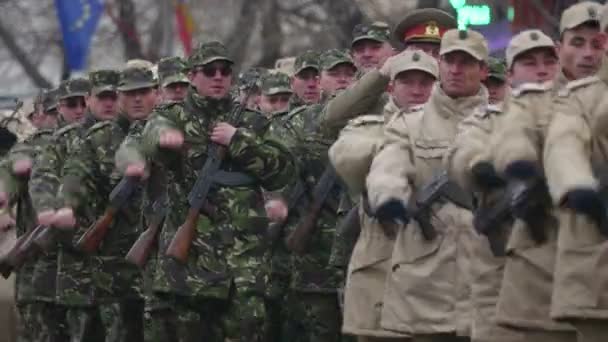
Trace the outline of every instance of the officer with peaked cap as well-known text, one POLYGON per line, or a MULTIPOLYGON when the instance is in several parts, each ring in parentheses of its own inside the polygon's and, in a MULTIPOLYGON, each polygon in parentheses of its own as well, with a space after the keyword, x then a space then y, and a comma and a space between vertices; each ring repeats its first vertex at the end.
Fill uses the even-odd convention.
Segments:
POLYGON ((393 31, 393 39, 403 45, 408 49, 412 48, 422 50, 431 55, 437 58, 439 54, 439 47, 442 36, 446 31, 457 27, 457 22, 455 18, 447 12, 434 8, 422 8, 410 11, 396 26, 393 31))

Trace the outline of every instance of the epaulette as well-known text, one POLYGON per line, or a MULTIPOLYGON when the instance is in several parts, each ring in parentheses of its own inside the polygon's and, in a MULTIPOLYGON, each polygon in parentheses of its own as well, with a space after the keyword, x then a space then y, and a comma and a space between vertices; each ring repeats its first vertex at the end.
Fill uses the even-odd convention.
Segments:
POLYGON ((601 81, 599 77, 595 76, 590 76, 583 78, 579 79, 568 82, 565 86, 560 89, 559 90, 557 94, 560 97, 567 97, 573 90, 601 81))
POLYGON ((350 120, 349 119, 348 125, 351 126, 362 126, 370 124, 384 124, 384 118, 382 115, 378 115, 368 114, 370 115, 365 115, 359 116, 350 120))
POLYGON ((522 96, 523 94, 535 92, 536 93, 540 93, 545 92, 551 90, 554 86, 553 82, 550 81, 542 83, 538 83, 530 82, 521 84, 512 90, 512 96, 517 97, 522 96))
POLYGON ((80 128, 78 127, 82 124, 78 122, 70 124, 69 124, 55 131, 55 135, 57 136, 61 136, 75 129, 80 128))

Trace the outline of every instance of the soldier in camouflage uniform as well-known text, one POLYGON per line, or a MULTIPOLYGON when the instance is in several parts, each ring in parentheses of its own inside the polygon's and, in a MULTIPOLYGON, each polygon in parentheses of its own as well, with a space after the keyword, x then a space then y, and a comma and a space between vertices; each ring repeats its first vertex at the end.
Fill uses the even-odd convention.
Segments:
POLYGON ((345 89, 352 84, 355 79, 357 68, 350 56, 346 51, 338 49, 332 49, 322 53, 320 57, 321 65, 320 85, 322 93, 322 98, 326 99, 334 96, 339 91, 345 89))
POLYGON ((353 39, 351 43, 351 53, 354 63, 361 72, 360 75, 381 66, 387 58, 394 54, 393 48, 390 42, 390 29, 387 23, 378 21, 371 24, 362 24, 356 25, 353 29, 353 39))
POLYGON ((27 119, 31 122, 33 126, 39 129, 43 129, 54 128, 57 124, 56 90, 44 90, 36 97, 34 105, 34 110, 26 115, 27 119))
MULTIPOLYGON (((52 144, 47 145, 37 158, 32 171, 30 191, 40 224, 52 226, 56 208, 60 205, 56 200, 62 174, 62 168, 74 148, 75 140, 97 121, 109 119, 116 115, 117 107, 115 88, 117 80, 117 72, 110 70, 101 70, 90 73, 88 80, 79 78, 66 81, 59 87, 59 110, 62 114, 59 128, 53 136, 52 144)), ((44 280, 49 283, 56 284, 55 288, 57 301, 66 308, 67 325, 65 331, 72 341, 98 341, 103 339, 98 313, 95 304, 94 287, 91 280, 94 266, 90 259, 71 248, 73 235, 69 232, 53 231, 53 235, 60 242, 55 250, 50 251, 48 255, 55 255, 58 266, 56 278, 44 280)), ((82 226, 88 226, 92 219, 90 215, 78 223, 82 226)))
POLYGON ((266 75, 268 71, 266 69, 254 67, 240 73, 238 77, 238 81, 236 86, 238 95, 234 96, 239 102, 247 94, 248 90, 250 94, 247 103, 246 108, 255 111, 259 109, 259 103, 261 92, 260 86, 261 78, 266 75))
POLYGON ((255 132, 260 113, 245 111, 236 125, 225 122, 235 103, 229 95, 233 64, 223 44, 210 41, 199 46, 189 59, 189 77, 195 87, 191 89, 185 101, 161 106, 156 109, 144 128, 141 139, 127 140, 117 158, 118 167, 130 175, 141 175, 156 163, 167 169, 168 185, 168 215, 159 238, 159 259, 155 267, 154 288, 156 295, 172 302, 172 311, 166 321, 172 323, 179 341, 222 341, 226 338, 244 341, 258 341, 259 310, 263 310, 261 297, 253 294, 259 290, 259 279, 256 272, 261 266, 256 254, 261 241, 258 228, 266 225, 261 188, 272 191, 286 184, 293 171, 293 165, 288 153, 279 143, 264 139, 255 132), (220 168, 240 178, 238 184, 216 184, 207 198, 214 211, 198 218, 195 238, 190 249, 186 265, 164 254, 177 229, 185 219, 188 206, 187 197, 207 156, 206 152, 212 142, 226 147, 227 156, 220 168), (196 322, 190 331, 186 331, 176 323, 184 319, 196 322))
POLYGON ((260 111, 270 118, 278 113, 286 113, 289 106, 289 102, 292 95, 292 91, 290 87, 290 79, 288 75, 278 71, 273 73, 269 73, 261 77, 260 82, 261 93, 259 101, 259 107, 260 111))
POLYGON ((160 95, 163 102, 176 101, 183 101, 187 94, 190 83, 186 73, 187 69, 186 63, 179 57, 168 57, 160 60, 157 65, 157 69, 160 88, 160 95))
POLYGON ((493 105, 498 105, 502 104, 506 94, 508 87, 506 76, 506 68, 505 61, 491 56, 488 62, 489 71, 488 76, 483 83, 486 87, 488 91, 489 97, 489 103, 493 105))
POLYGON ((308 105, 320 102, 320 89, 319 76, 320 72, 319 59, 319 53, 311 50, 308 50, 296 58, 294 66, 295 71, 291 83, 293 94, 290 100, 289 111, 293 110, 304 105, 308 105))
MULTIPOLYGON (((141 121, 147 118, 157 101, 157 83, 150 69, 137 67, 128 67, 121 72, 118 88, 121 112, 114 119, 97 123, 88 129, 85 134, 74 142, 74 148, 70 157, 63 167, 63 186, 58 198, 62 207, 54 217, 55 225, 70 227, 77 223, 74 215, 99 218, 107 206, 107 199, 110 192, 120 180, 121 175, 114 167, 114 156, 122 141, 130 130, 142 126, 141 121)), ((98 304, 106 341, 143 341, 143 312, 144 306, 141 271, 126 261, 124 257, 140 232, 141 192, 135 191, 127 205, 115 216, 108 233, 95 255, 91 257, 95 264, 95 272, 92 276, 92 281, 95 286, 95 298, 98 304)))

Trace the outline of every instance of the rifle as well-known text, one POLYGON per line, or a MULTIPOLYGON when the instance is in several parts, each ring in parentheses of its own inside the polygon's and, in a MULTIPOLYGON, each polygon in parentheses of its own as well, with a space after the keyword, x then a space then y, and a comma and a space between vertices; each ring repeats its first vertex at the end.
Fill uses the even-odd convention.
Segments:
MULTIPOLYGON (((543 186, 544 180, 538 179, 531 183, 521 180, 516 180, 510 181, 504 194, 493 207, 481 209, 476 211, 474 216, 473 225, 477 232, 487 236, 492 251, 495 256, 504 256, 506 242, 498 230, 507 221, 514 218, 513 211, 514 206, 522 206, 531 201, 534 196, 537 196, 539 191, 543 191, 543 186)), ((535 242, 541 243, 547 239, 541 223, 547 219, 546 211, 542 216, 543 209, 541 212, 536 211, 540 218, 534 222, 528 219, 527 226, 532 237, 535 242)))
POLYGON ((145 231, 140 235, 127 254, 125 259, 131 263, 141 268, 143 268, 147 261, 151 252, 154 249, 157 238, 162 228, 162 224, 167 213, 167 206, 156 200, 153 205, 153 214, 151 218, 150 223, 145 231))
POLYGON ((13 270, 18 269, 24 264, 30 254, 31 250, 33 237, 39 232, 42 226, 36 226, 19 237, 11 249, 4 255, 0 261, 0 272, 5 279, 9 277, 13 270))
POLYGON ((336 173, 330 163, 324 171, 313 190, 311 203, 305 216, 300 219, 295 229, 287 238, 286 244, 288 248, 298 254, 303 254, 307 248, 311 238, 317 228, 317 222, 327 198, 334 187, 338 178, 336 173))
POLYGON ((420 226, 423 237, 428 241, 432 240, 436 237, 437 233, 431 222, 431 208, 434 203, 440 199, 443 198, 461 207, 469 210, 473 209, 473 203, 471 195, 466 192, 455 183, 448 178, 447 172, 443 171, 436 175, 429 183, 424 186, 415 194, 409 210, 412 218, 416 220, 420 226))
MULTIPOLYGON (((185 222, 178 228, 169 245, 166 251, 166 255, 185 265, 187 262, 190 248, 196 234, 196 226, 199 216, 207 201, 208 194, 211 187, 215 182, 213 176, 220 168, 226 153, 226 149, 218 144, 212 143, 209 148, 208 155, 204 164, 200 170, 196 181, 188 196, 189 207, 185 222)), ((228 122, 234 125, 238 124, 243 111, 251 94, 251 88, 249 88, 239 104, 234 106, 228 118, 228 122)))
POLYGON ((76 243, 76 249, 89 254, 95 252, 99 247, 109 230, 114 218, 131 196, 135 189, 138 182, 138 178, 125 176, 121 180, 112 191, 109 197, 109 201, 110 203, 101 217, 89 227, 76 243))
POLYGON ((274 250, 279 242, 288 223, 290 213, 293 211, 303 195, 305 194, 306 187, 303 181, 298 181, 295 187, 288 200, 287 206, 288 208, 288 217, 284 221, 280 222, 271 223, 268 228, 266 242, 267 240, 270 250, 274 250))

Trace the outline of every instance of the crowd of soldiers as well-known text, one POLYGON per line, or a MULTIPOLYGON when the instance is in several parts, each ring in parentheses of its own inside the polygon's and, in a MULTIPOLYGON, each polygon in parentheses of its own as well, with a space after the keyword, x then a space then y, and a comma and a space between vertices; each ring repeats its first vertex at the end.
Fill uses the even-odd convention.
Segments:
POLYGON ((13 219, 2 219, 2 232, 14 223, 18 237, 14 247, 0 258, 0 270, 5 277, 15 272, 19 341, 231 341, 264 342, 287 341, 431 342, 608 341, 608 272, 608 211, 605 193, 608 153, 603 115, 608 115, 608 64, 603 61, 607 45, 608 7, 584 0, 563 11, 558 42, 536 28, 517 33, 508 44, 504 61, 491 57, 485 36, 471 29, 459 30, 452 15, 433 8, 413 10, 392 30, 383 22, 355 26, 350 50, 307 51, 296 58, 291 73, 255 68, 242 72, 233 86, 235 66, 222 42, 201 43, 188 58, 169 57, 154 64, 140 60, 130 61, 120 70, 95 70, 85 77, 63 81, 57 89, 42 91, 28 117, 38 130, 5 151, 0 166, 0 204, 13 219))

